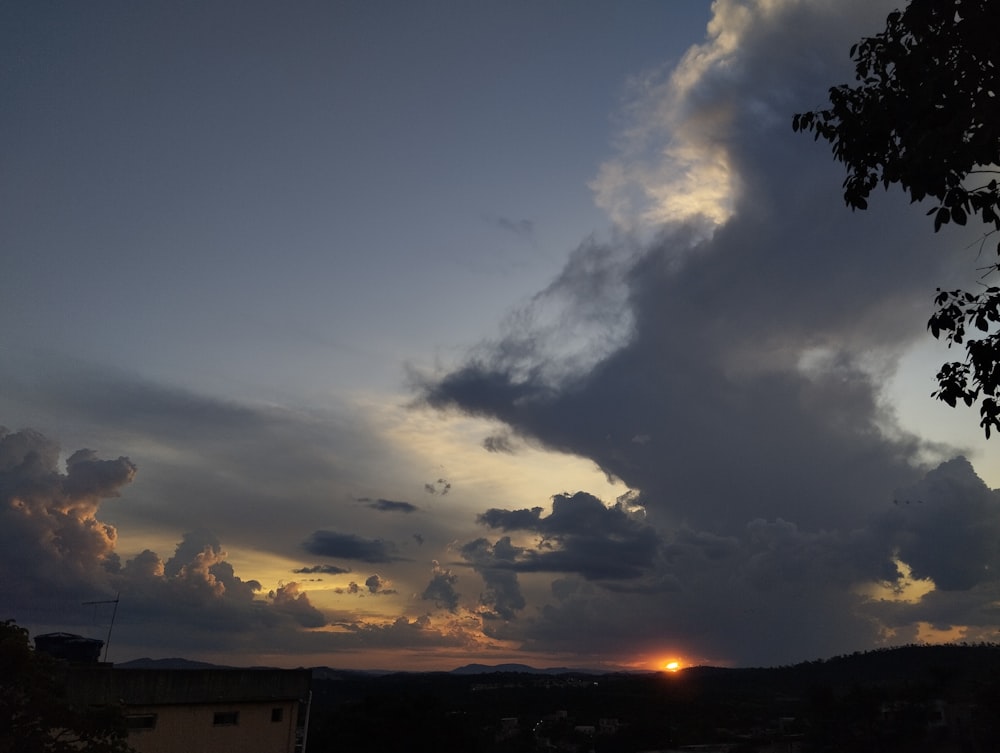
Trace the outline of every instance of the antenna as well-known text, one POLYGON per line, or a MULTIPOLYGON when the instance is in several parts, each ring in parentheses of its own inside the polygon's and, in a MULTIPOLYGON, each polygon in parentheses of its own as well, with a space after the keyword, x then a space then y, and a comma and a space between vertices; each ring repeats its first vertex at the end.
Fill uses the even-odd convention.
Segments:
POLYGON ((85 605, 114 604, 111 620, 108 630, 107 637, 105 642, 104 661, 106 664, 107 660, 109 647, 114 623, 120 598, 120 592, 116 592, 116 597, 112 600, 87 601, 81 604, 85 605))

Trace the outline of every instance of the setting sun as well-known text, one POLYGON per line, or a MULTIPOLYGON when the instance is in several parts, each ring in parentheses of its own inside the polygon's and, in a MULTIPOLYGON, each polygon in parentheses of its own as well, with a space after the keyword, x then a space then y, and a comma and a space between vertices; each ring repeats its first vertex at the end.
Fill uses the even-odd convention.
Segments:
POLYGON ((664 669, 669 672, 675 672, 679 671, 682 667, 680 662, 676 660, 673 660, 665 664, 664 669))

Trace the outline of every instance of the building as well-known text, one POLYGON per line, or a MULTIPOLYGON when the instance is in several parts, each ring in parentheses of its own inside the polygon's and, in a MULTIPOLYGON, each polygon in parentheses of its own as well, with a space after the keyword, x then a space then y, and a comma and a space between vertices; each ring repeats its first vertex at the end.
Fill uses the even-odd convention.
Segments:
POLYGON ((51 656, 76 664, 97 664, 100 658, 100 653, 104 645, 104 641, 64 632, 37 635, 34 639, 36 649, 51 656))
POLYGON ((311 672, 307 670, 249 669, 122 669, 94 665, 75 667, 71 674, 71 694, 92 705, 121 705, 125 713, 129 744, 140 753, 294 753, 305 744, 311 672))
POLYGON ((68 696, 73 702, 90 706, 120 707, 125 715, 129 745, 140 753, 304 753, 307 734, 311 670, 249 669, 123 669, 98 661, 104 642, 68 633, 52 633, 35 636, 36 649, 66 662, 68 696))

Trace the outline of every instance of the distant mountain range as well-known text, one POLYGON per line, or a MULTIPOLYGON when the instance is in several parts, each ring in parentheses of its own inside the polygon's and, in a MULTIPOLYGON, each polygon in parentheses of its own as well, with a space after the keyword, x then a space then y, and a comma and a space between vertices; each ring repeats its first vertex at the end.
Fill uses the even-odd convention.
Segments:
POLYGON ((595 675, 608 674, 608 670, 597 670, 593 669, 560 667, 552 668, 537 668, 527 665, 515 663, 509 663, 494 665, 488 665, 473 663, 451 670, 449 674, 460 675, 494 674, 501 673, 539 674, 544 675, 581 674, 591 674, 595 675))
MULTIPOLYGON (((977 675, 985 671, 1000 676, 1000 646, 993 644, 972 645, 912 645, 868 651, 781 667, 731 669, 715 667, 691 667, 678 674, 690 682, 717 682, 758 685, 789 683, 805 686, 812 682, 823 682, 837 685, 866 680, 890 679, 912 681, 929 673, 941 678, 960 675, 977 675)), ((518 663, 506 663, 494 665, 471 663, 446 672, 407 672, 396 670, 348 670, 325 667, 312 667, 313 676, 317 679, 336 679, 365 676, 408 675, 426 674, 460 676, 503 674, 544 675, 638 675, 654 673, 559 667, 538 668, 518 663)), ((205 669, 234 667, 180 658, 151 659, 143 658, 114 665, 124 669, 205 669)))
POLYGON ((210 669, 233 668, 228 666, 190 660, 182 658, 174 658, 154 659, 145 657, 126 662, 116 663, 114 667, 124 669, 210 669))
MULTIPOLYGON (((451 670, 446 674, 459 675, 473 675, 506 673, 552 675, 575 674, 590 674, 594 675, 607 674, 607 670, 559 667, 549 668, 539 668, 517 663, 507 663, 495 665, 472 663, 451 670)), ((180 657, 157 659, 146 657, 115 664, 118 669, 162 669, 185 670, 234 668, 229 666, 185 659, 180 657)), ((314 675, 318 677, 328 677, 351 674, 380 675, 403 673, 398 670, 344 670, 325 667, 313 667, 314 675)))

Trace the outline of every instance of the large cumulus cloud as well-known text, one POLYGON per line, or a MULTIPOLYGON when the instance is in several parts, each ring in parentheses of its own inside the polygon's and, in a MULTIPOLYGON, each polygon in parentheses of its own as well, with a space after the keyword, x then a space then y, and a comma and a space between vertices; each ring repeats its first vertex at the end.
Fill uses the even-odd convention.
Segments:
POLYGON ((243 630, 260 621, 274 625, 286 613, 301 621, 307 613, 313 626, 324 623, 318 612, 310 612, 305 594, 292 598, 293 583, 268 601, 255 599, 261 584, 237 576, 218 539, 207 530, 185 534, 171 557, 165 561, 148 548, 122 563, 117 547, 118 529, 99 518, 101 503, 118 495, 136 474, 137 468, 127 457, 102 461, 90 449, 73 452, 65 462, 65 472, 59 471, 59 445, 31 429, 12 433, 0 430, 0 535, 2 539, 0 598, 13 617, 29 623, 66 627, 66 621, 81 620, 81 602, 124 595, 125 605, 118 616, 118 630, 123 636, 138 628, 165 637, 180 627, 189 636, 215 628, 227 632, 243 630))
POLYGON ((79 596, 81 586, 93 588, 99 585, 108 570, 116 566, 114 549, 117 538, 117 530, 96 517, 102 500, 117 496, 121 488, 131 481, 136 471, 135 465, 125 456, 109 461, 98 460, 90 450, 80 450, 66 460, 66 473, 58 472, 59 446, 34 431, 11 432, 0 427, 0 548, 3 552, 0 586, 6 604, 17 607, 40 597, 37 587, 39 581, 45 583, 44 593, 51 597, 67 599, 79 596))
MULTIPOLYGON (((0 601, 11 616, 33 631, 70 630, 101 635, 111 620, 111 602, 117 600, 113 641, 114 653, 177 654, 243 662, 248 654, 355 651, 366 646, 388 651, 438 645, 445 648, 470 645, 476 641, 468 626, 451 627, 433 622, 427 615, 384 617, 347 616, 318 608, 299 582, 285 582, 265 593, 259 581, 237 574, 219 537, 206 528, 185 533, 168 558, 148 549, 123 557, 119 552, 117 527, 102 520, 101 506, 121 493, 137 474, 137 466, 126 457, 103 461, 90 449, 71 453, 60 471, 60 446, 34 430, 0 430, 0 437, 0 601)), ((384 559, 373 553, 389 551, 386 545, 351 536, 318 537, 325 554, 333 548, 350 559, 384 559)), ((450 610, 459 608, 452 575, 435 568, 440 587, 429 589, 428 598, 442 599, 450 610)), ((388 597, 396 593, 388 579, 375 573, 365 579, 366 594, 388 597)), ((321 565, 320 572, 338 574, 347 570, 321 565)))

